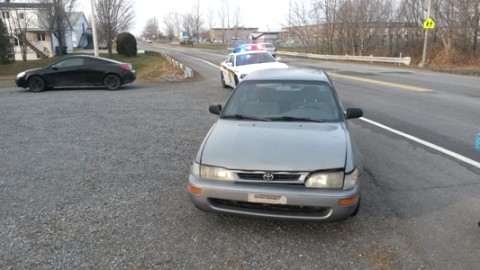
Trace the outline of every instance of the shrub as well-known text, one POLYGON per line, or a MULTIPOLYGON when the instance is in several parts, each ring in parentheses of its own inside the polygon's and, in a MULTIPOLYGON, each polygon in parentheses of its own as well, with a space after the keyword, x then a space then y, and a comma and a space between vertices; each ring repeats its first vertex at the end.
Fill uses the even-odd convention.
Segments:
POLYGON ((4 25, 4 24, 1 18, 0 21, 0 63, 2 64, 6 64, 14 62, 13 44, 12 43, 10 39, 8 34, 7 29, 4 25))
POLYGON ((137 54, 137 44, 136 39, 132 34, 127 32, 123 32, 118 34, 116 39, 117 47, 117 52, 121 55, 123 55, 129 57, 136 56, 137 54))

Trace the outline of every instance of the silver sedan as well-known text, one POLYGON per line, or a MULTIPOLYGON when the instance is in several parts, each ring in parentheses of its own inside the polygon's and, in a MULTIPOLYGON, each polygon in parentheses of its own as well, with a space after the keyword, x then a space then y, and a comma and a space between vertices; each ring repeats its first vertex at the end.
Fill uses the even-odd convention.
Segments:
POLYGON ((267 69, 253 72, 242 81, 233 92, 223 108, 220 104, 210 106, 209 111, 220 116, 206 136, 192 164, 188 184, 190 197, 195 206, 201 210, 227 214, 237 214, 258 217, 299 220, 330 221, 342 220, 357 214, 360 204, 363 168, 359 154, 351 138, 347 119, 358 118, 363 115, 362 110, 357 108, 343 109, 332 83, 326 74, 321 71, 297 69, 267 69))

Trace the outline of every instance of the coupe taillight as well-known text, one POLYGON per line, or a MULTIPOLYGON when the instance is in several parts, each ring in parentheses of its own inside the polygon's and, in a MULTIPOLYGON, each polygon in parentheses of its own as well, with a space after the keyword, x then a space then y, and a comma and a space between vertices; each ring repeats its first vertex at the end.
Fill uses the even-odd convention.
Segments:
POLYGON ((121 68, 126 71, 130 71, 132 70, 132 66, 129 64, 124 64, 119 66, 121 67, 121 68))

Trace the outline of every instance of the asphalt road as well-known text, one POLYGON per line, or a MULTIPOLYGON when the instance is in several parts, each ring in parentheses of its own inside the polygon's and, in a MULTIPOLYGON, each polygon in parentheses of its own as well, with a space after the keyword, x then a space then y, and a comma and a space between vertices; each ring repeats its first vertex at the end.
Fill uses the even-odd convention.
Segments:
MULTIPOLYGON (((197 72, 197 79, 191 82, 143 85, 132 84, 119 91, 107 91, 102 89, 58 90, 34 93, 18 88, 1 89, 0 94, 0 251, 0 269, 349 269, 477 269, 480 251, 480 228, 476 226, 480 216, 480 170, 476 167, 362 120, 352 120, 351 126, 363 155, 367 173, 359 216, 340 223, 283 222, 204 213, 195 209, 189 201, 186 187, 189 165, 206 133, 217 117, 208 113, 208 104, 223 103, 232 90, 220 87, 218 64, 224 57, 215 52, 163 49, 182 59, 197 72)), ((337 89, 346 107, 362 107, 365 111, 365 117, 449 149, 478 162, 478 154, 469 149, 470 132, 476 133, 479 125, 478 100, 478 78, 442 75, 420 76, 420 72, 393 68, 306 61, 297 59, 283 59, 291 65, 333 68, 334 73, 431 89, 431 92, 418 92, 345 77, 335 77, 337 89)))

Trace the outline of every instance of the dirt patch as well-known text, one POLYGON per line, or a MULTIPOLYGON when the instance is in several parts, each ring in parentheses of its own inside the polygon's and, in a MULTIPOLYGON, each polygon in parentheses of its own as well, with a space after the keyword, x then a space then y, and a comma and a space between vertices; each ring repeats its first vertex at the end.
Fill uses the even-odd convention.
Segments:
POLYGON ((394 260, 395 256, 393 252, 386 250, 375 249, 370 253, 366 255, 367 261, 370 267, 375 270, 388 270, 392 269, 392 264, 394 260))

